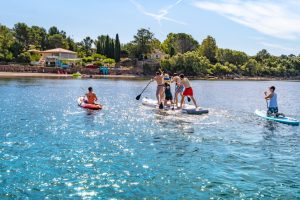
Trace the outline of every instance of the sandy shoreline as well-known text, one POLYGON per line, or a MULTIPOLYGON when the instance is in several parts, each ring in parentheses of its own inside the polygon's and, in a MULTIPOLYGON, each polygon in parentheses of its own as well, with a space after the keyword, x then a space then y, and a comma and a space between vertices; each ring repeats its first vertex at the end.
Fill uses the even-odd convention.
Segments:
MULTIPOLYGON (((45 78, 70 79, 75 78, 70 74, 65 74, 45 73, 34 73, 30 72, 26 73, 22 72, 0 72, 0 78, 45 78)), ((289 78, 271 77, 251 77, 229 78, 221 78, 215 77, 211 78, 205 77, 190 77, 191 80, 219 80, 230 81, 228 80, 237 81, 289 81, 299 81, 299 78, 295 78, 287 79, 289 78)), ((145 76, 125 75, 85 75, 85 74, 80 78, 85 79, 93 78, 96 79, 104 78, 111 79, 121 79, 140 80, 147 80, 153 77, 149 76, 145 76)))
MULTIPOLYGON (((29 73, 11 72, 0 72, 0 78, 66 78, 64 79, 71 78, 75 78, 70 74, 63 74, 45 73, 29 73)), ((129 79, 137 79, 141 77, 130 75, 83 75, 82 79, 83 78, 112 78, 129 79)))

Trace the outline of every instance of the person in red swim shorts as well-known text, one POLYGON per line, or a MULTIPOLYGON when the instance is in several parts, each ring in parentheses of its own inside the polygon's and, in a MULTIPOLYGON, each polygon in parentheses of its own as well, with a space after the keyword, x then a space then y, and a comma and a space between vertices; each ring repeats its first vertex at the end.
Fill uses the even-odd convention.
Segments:
POLYGON ((184 76, 184 74, 180 74, 181 83, 181 85, 182 83, 185 88, 184 93, 183 91, 183 96, 181 100, 181 106, 180 104, 181 109, 184 102, 184 98, 187 96, 191 98, 196 108, 198 107, 195 99, 193 96, 193 90, 190 84, 190 83, 189 79, 184 76))

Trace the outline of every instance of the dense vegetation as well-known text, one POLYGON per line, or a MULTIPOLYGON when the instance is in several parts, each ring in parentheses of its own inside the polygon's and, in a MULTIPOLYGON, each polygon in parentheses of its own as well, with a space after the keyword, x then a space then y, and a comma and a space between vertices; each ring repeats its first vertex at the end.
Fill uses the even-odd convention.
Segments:
POLYGON ((101 35, 95 40, 89 37, 84 38, 81 42, 75 42, 71 37, 67 35, 65 31, 61 30, 54 26, 47 31, 43 28, 38 26, 28 26, 24 23, 16 23, 12 29, 0 24, 0 62, 13 62, 28 63, 31 61, 35 61, 39 60, 39 55, 32 53, 27 50, 43 50, 55 48, 62 48, 77 52, 79 57, 81 57, 84 62, 88 62, 97 61, 105 59, 105 63, 113 63, 120 60, 120 56, 121 46, 118 34, 117 34, 115 39, 110 38, 108 35, 106 36, 101 35))
POLYGON ((189 75, 208 75, 223 76, 234 75, 241 76, 239 75, 250 76, 270 76, 283 77, 300 76, 300 56, 291 55, 287 56, 284 55, 280 56, 272 56, 264 49, 260 51, 254 56, 250 56, 243 52, 234 50, 219 48, 217 46, 214 38, 209 36, 195 49, 184 53, 180 53, 163 60, 161 64, 162 68, 168 71, 172 72, 176 71, 185 73, 189 75))
POLYGON ((43 28, 38 26, 28 26, 24 23, 16 23, 12 29, 0 24, 0 62, 14 62, 27 63, 31 61, 36 61, 39 59, 38 55, 30 53, 31 49, 43 50, 54 48, 63 48, 76 51, 84 63, 92 63, 100 65, 104 62, 113 64, 120 61, 121 57, 128 57, 143 60, 148 60, 149 56, 154 50, 161 51, 165 56, 161 59, 154 62, 160 63, 153 68, 149 63, 145 63, 144 70, 148 72, 152 72, 160 66, 164 71, 171 73, 176 72, 182 72, 188 75, 203 76, 209 75, 218 76, 242 75, 247 76, 268 76, 287 77, 300 75, 300 56, 290 55, 273 56, 264 49, 260 51, 254 56, 249 56, 245 52, 228 49, 219 48, 214 38, 209 36, 200 43, 189 34, 181 33, 170 33, 164 41, 160 42, 149 29, 139 29, 131 42, 121 45, 118 33, 114 39, 107 35, 101 35, 94 39, 87 37, 80 42, 76 42, 62 30, 54 26, 47 31, 43 28))

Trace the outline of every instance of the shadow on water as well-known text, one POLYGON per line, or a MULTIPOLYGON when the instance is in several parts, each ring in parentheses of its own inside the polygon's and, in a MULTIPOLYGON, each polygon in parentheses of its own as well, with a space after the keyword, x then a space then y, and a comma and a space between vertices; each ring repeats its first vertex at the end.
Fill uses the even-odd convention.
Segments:
POLYGON ((274 134, 274 133, 276 130, 277 127, 278 129, 278 123, 275 123, 271 121, 266 121, 264 125, 264 128, 268 131, 264 133, 269 134, 271 133, 274 134))
POLYGON ((95 122, 96 118, 99 113, 100 112, 96 110, 84 109, 85 111, 83 112, 85 112, 83 121, 84 121, 85 126, 92 127, 96 126, 95 125, 95 122))
POLYGON ((85 109, 86 116, 96 116, 96 114, 100 111, 95 110, 85 109))

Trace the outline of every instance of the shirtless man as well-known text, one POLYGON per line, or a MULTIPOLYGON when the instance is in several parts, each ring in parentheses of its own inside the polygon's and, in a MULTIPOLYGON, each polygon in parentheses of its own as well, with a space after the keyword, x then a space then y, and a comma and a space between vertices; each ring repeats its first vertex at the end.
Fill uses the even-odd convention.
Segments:
POLYGON ((178 97, 179 93, 182 99, 183 97, 183 93, 182 95, 184 87, 181 83, 181 79, 180 78, 177 74, 178 73, 174 73, 173 76, 171 83, 175 82, 175 103, 176 107, 178 104, 178 97))
POLYGON ((88 93, 86 93, 87 101, 88 104, 97 104, 96 101, 98 100, 96 95, 93 91, 92 87, 89 87, 88 89, 88 93))
POLYGON ((182 83, 185 88, 184 92, 183 93, 183 98, 181 99, 181 103, 180 107, 182 108, 182 106, 184 102, 184 98, 187 96, 191 98, 196 108, 198 107, 195 99, 193 96, 193 90, 190 84, 189 79, 184 76, 184 74, 180 74, 180 76, 179 76, 181 81, 181 85, 182 83))
POLYGON ((155 80, 157 83, 156 96, 158 103, 159 106, 162 107, 162 103, 164 98, 164 77, 162 73, 158 72, 156 72, 156 76, 152 79, 155 80))

